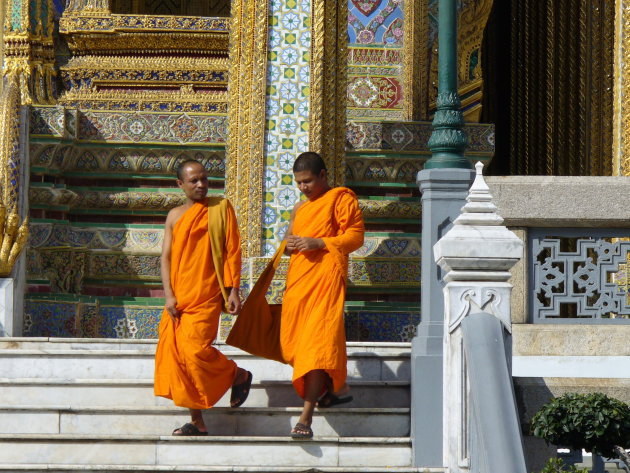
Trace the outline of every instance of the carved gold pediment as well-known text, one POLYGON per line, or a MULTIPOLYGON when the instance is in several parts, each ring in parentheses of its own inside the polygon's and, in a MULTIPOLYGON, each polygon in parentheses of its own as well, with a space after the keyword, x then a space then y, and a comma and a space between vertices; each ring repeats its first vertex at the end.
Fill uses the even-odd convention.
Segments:
POLYGON ((111 14, 108 10, 90 10, 81 9, 65 12, 60 21, 60 33, 65 37, 72 55, 67 64, 59 68, 65 90, 59 102, 67 106, 91 109, 102 109, 160 111, 195 111, 213 113, 226 113, 227 104, 229 18, 218 18, 111 14))

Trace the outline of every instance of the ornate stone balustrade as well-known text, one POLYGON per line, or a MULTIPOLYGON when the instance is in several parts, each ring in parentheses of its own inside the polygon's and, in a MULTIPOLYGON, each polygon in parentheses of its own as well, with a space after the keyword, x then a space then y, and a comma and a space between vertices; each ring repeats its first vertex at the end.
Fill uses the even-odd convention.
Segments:
POLYGON ((498 208, 507 225, 514 229, 527 244, 527 263, 515 266, 512 279, 517 296, 512 308, 514 323, 540 322, 551 323, 567 322, 627 324, 629 308, 627 277, 627 264, 630 245, 624 240, 630 236, 630 212, 622 199, 616 197, 627 193, 627 179, 622 177, 515 177, 491 177, 487 180, 498 208))

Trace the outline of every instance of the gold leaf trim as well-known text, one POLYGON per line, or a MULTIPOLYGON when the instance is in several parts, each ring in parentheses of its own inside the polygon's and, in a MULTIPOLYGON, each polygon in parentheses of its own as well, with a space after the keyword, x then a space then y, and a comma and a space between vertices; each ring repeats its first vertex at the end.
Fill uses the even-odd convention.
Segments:
POLYGON ((227 165, 226 174, 226 195, 232 203, 237 213, 244 257, 259 256, 262 250, 262 241, 261 234, 263 203, 264 147, 267 51, 268 39, 268 0, 233 0, 232 5, 232 25, 230 35, 230 44, 231 72, 228 99, 230 118, 228 126, 227 165))

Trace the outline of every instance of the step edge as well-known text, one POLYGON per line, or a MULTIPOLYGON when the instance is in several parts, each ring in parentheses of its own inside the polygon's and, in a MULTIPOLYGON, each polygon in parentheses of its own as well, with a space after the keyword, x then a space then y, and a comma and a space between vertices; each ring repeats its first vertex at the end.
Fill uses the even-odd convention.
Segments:
MULTIPOLYGON (((58 406, 12 405, 0 405, 0 412, 50 412, 72 414, 87 414, 91 413, 98 414, 111 413, 130 414, 149 414, 153 415, 168 414, 179 415, 188 413, 187 409, 168 406, 145 406, 141 407, 135 406, 74 406, 70 405, 58 406)), ((353 407, 333 408, 315 410, 315 415, 322 415, 326 413, 335 414, 341 413, 353 415, 370 414, 410 414, 410 408, 402 407, 353 407)), ((242 409, 237 409, 229 407, 218 406, 207 410, 225 414, 236 415, 280 413, 301 413, 302 407, 249 407, 242 409)))
MULTIPOLYGON (((9 385, 30 386, 28 385, 47 386, 111 386, 118 387, 127 386, 152 387, 154 383, 153 379, 114 379, 92 378, 77 378, 73 379, 55 378, 8 378, 2 377, 0 380, 0 386, 9 385)), ((378 380, 357 380, 349 379, 347 384, 351 387, 409 387, 411 382, 403 380, 394 380, 390 381, 378 380)), ((289 381, 273 379, 262 379, 253 382, 252 387, 276 386, 292 388, 292 383, 289 381)))
MULTIPOLYGON (((114 435, 58 434, 41 434, 0 434, 0 442, 17 442, 21 443, 28 442, 76 442, 80 443, 97 442, 124 443, 128 442, 135 443, 154 443, 158 442, 179 443, 266 443, 300 443, 300 441, 287 436, 222 436, 188 437, 149 435, 114 435)), ((361 444, 380 445, 384 444, 407 445, 411 446, 411 437, 340 437, 316 436, 312 438, 318 443, 337 444, 361 444)), ((310 438, 301 441, 303 442, 313 442, 310 438)))

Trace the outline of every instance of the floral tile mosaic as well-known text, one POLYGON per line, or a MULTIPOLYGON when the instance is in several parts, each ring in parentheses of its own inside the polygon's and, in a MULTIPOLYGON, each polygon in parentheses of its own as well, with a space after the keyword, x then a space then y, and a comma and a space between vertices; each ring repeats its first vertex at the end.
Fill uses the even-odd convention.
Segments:
MULTIPOLYGON (((347 128, 346 139, 348 151, 370 150, 377 151, 393 151, 397 152, 412 151, 430 154, 427 144, 432 132, 432 124, 428 122, 391 123, 374 121, 350 121, 347 128)), ((495 128, 493 124, 483 124, 467 123, 464 127, 468 140, 467 153, 472 154, 493 156, 495 143, 495 128)))
POLYGON ((270 5, 270 22, 267 79, 265 148, 266 162, 264 178, 264 205, 262 234, 264 243, 263 254, 269 256, 273 254, 287 229, 291 210, 300 197, 299 192, 293 182, 292 165, 298 154, 308 150, 309 102, 310 67, 309 59, 311 36, 310 26, 311 4, 310 0, 271 0, 270 5))
POLYGON ((79 116, 78 138, 87 141, 120 142, 151 142, 189 144, 193 143, 216 144, 224 144, 227 140, 227 117, 214 115, 186 113, 152 113, 104 111, 82 111, 79 116))
POLYGON ((348 341, 391 342, 409 342, 416 334, 417 326, 420 322, 420 315, 419 311, 400 311, 394 312, 372 310, 361 311, 347 310, 345 314, 345 321, 346 338, 348 341))
POLYGON ((402 79, 403 69, 404 7, 403 2, 412 0, 348 0, 348 118, 353 119, 380 118, 394 120, 403 118, 403 99, 404 93, 402 79))
POLYGON ((126 338, 157 338, 159 321, 162 314, 162 306, 102 306, 95 302, 67 302, 51 300, 26 300, 25 305, 25 310, 23 331, 25 336, 43 337, 126 338))
POLYGON ((23 333, 25 336, 44 337, 74 337, 79 336, 77 325, 78 303, 74 302, 67 303, 59 302, 52 303, 47 301, 42 302, 38 301, 25 301, 23 328, 23 333))

